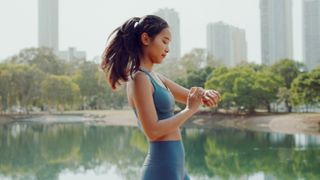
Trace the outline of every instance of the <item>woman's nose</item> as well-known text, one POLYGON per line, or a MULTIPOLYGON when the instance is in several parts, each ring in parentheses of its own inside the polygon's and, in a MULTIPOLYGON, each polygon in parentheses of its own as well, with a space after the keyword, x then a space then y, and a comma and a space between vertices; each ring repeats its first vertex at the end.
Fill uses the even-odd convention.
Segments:
POLYGON ((166 53, 169 53, 169 48, 168 46, 165 50, 166 53))

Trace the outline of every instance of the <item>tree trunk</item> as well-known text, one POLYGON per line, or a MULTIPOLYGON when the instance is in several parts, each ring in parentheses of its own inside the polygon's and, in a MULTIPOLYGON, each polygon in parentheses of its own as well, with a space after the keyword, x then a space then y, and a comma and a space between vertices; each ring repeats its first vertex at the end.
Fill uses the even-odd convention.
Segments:
POLYGON ((268 113, 271 113, 271 108, 270 103, 267 103, 266 107, 268 111, 268 113))
POLYGON ((287 112, 291 113, 292 111, 292 107, 293 106, 289 105, 289 101, 287 100, 285 100, 285 104, 287 109, 287 112))
POLYGON ((250 114, 254 114, 255 112, 255 108, 253 107, 249 107, 248 110, 249 115, 250 114))

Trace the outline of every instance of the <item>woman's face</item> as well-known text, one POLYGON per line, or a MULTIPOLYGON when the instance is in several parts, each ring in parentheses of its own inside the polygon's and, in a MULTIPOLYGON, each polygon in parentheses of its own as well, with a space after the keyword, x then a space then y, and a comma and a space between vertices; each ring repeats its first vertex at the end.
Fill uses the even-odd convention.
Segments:
POLYGON ((169 51, 169 44, 171 41, 171 33, 169 29, 170 28, 166 28, 164 29, 152 39, 150 37, 148 43, 142 43, 145 45, 144 48, 144 54, 151 62, 156 64, 160 64, 166 56, 169 51))

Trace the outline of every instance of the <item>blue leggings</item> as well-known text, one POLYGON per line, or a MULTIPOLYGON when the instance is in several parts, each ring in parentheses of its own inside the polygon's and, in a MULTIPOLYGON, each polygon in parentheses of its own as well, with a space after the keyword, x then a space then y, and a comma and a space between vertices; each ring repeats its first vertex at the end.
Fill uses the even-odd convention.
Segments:
POLYGON ((185 170, 184 164, 185 160, 185 156, 183 144, 180 140, 175 141, 160 141, 150 142, 148 154, 145 160, 142 170, 142 180, 190 180, 190 179, 185 170))

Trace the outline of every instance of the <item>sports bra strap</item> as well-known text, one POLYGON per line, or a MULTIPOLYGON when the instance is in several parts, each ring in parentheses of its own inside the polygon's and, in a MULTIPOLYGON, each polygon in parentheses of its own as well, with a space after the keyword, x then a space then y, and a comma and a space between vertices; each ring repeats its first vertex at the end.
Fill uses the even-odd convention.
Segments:
POLYGON ((151 76, 149 72, 145 70, 139 68, 139 70, 143 72, 148 76, 152 83, 154 87, 155 89, 158 84, 155 79, 151 76))

